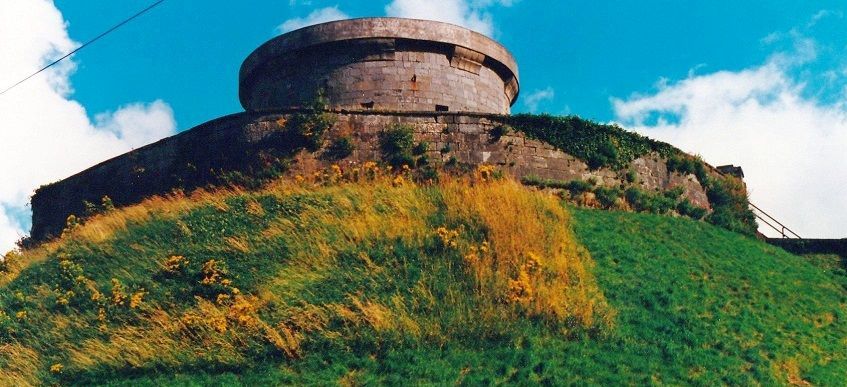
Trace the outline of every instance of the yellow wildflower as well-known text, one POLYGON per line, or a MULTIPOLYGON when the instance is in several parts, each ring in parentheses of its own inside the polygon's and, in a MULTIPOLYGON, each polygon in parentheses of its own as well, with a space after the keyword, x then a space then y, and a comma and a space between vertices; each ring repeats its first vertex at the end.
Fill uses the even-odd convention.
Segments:
POLYGON ((211 318, 209 322, 213 329, 219 333, 223 333, 226 332, 227 328, 227 323, 225 317, 216 316, 211 318))
POLYGON ((230 300, 231 296, 227 294, 218 294, 216 298, 216 303, 220 305, 222 305, 226 303, 230 300))
POLYGON ((444 247, 456 248, 458 245, 457 241, 459 233, 455 230, 450 230, 445 227, 440 227, 436 229, 436 233, 444 247))
POLYGON ((179 271, 188 265, 188 260, 184 257, 179 255, 175 255, 169 257, 162 265, 162 271, 169 273, 175 273, 179 271))
POLYGON ((532 299, 533 294, 528 273, 524 270, 521 270, 518 275, 518 278, 513 280, 509 280, 509 290, 508 299, 512 302, 523 303, 532 299))
POLYGON ((146 293, 142 288, 140 291, 133 293, 131 297, 130 298, 130 308, 133 309, 137 308, 143 302, 143 298, 146 293))
POLYGON ((58 363, 51 365, 50 370, 50 372, 56 374, 61 373, 64 367, 62 364, 58 363))
POLYGON ((402 176, 403 175, 398 175, 393 179, 392 184, 393 186, 398 187, 396 186, 401 186, 403 185, 405 181, 402 176))
POLYGON ((204 275, 204 277, 200 284, 207 285, 213 285, 218 283, 222 278, 223 272, 218 265, 218 261, 211 259, 203 264, 201 271, 204 275))
POLYGON ((480 165, 477 169, 477 174, 481 180, 485 181, 489 181, 493 179, 496 171, 495 167, 491 165, 480 165))
POLYGON ((111 281, 112 283, 112 295, 111 300, 114 305, 120 306, 124 305, 127 297, 123 290, 123 286, 119 280, 113 278, 111 281))
POLYGON ((541 267, 541 261, 538 255, 531 252, 526 254, 526 261, 524 265, 525 270, 529 273, 534 273, 538 271, 541 267))

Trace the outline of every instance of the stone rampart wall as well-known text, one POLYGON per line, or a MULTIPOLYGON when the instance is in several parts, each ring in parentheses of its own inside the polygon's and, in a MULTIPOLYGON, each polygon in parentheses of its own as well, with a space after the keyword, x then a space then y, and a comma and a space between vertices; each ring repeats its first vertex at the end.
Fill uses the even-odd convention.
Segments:
MULTIPOLYGON (((214 182, 221 171, 238 171, 246 169, 259 153, 279 144, 268 140, 281 132, 288 113, 273 114, 241 113, 221 118, 99 164, 67 179, 40 188, 32 198, 33 224, 31 235, 35 241, 59 235, 69 214, 83 214, 83 201, 98 203, 103 196, 108 196, 119 206, 138 202, 151 195, 167 193, 175 188, 191 188, 214 182)), ((602 186, 618 186, 626 183, 623 171, 605 169, 591 170, 586 163, 545 143, 527 138, 522 134, 512 132, 496 137, 491 132, 501 124, 502 116, 493 115, 423 112, 338 112, 336 125, 325 135, 326 143, 339 136, 349 136, 353 141, 355 148, 351 156, 337 163, 344 168, 367 161, 381 160, 378 141, 378 133, 393 124, 405 124, 413 127, 416 140, 428 143, 429 159, 436 164, 455 158, 458 163, 472 165, 491 164, 517 178, 531 175, 557 180, 594 179, 602 186)), ((663 159, 654 154, 648 154, 633 161, 629 167, 637 173, 637 182, 644 190, 665 190, 681 185, 685 195, 694 205, 709 208, 708 200, 702 187, 693 175, 685 176, 669 172, 663 159)), ((295 156, 291 174, 305 174, 331 165, 319 157, 320 152, 310 153, 303 151, 295 156)))

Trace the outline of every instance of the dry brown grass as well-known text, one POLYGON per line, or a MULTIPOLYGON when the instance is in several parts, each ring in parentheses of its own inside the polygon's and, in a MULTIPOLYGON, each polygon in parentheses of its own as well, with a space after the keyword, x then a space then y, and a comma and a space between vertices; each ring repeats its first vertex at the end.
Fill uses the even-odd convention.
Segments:
POLYGON ((592 261, 587 251, 578 245, 570 228, 571 219, 558 200, 551 195, 533 194, 510 178, 474 185, 449 181, 442 186, 449 216, 459 219, 479 219, 488 231, 488 244, 471 249, 466 257, 469 270, 478 281, 480 295, 493 295, 518 304, 530 315, 546 316, 558 321, 573 316, 583 325, 592 325, 598 316, 605 320, 609 319, 606 303, 590 271, 592 261))
POLYGON ((8 343, 10 344, 0 344, 0 386, 20 386, 24 387, 36 385, 38 378, 38 373, 42 370, 43 366, 39 354, 35 351, 22 345, 8 343))

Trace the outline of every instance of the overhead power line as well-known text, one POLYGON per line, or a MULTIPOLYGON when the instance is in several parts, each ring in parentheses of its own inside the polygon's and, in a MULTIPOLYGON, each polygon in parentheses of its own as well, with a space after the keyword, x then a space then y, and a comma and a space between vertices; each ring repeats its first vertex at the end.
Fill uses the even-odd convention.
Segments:
POLYGON ((63 56, 23 79, 0 92, 0 96, 51 67, 93 43, 118 29, 164 2, 166 0, 158 0, 147 7, 116 25, 90 40, 63 56))

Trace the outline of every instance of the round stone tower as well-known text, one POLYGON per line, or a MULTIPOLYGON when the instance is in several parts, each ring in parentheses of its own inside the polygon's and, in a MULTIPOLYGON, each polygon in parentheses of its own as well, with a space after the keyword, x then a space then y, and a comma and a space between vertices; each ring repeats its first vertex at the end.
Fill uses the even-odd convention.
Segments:
POLYGON ((287 33, 268 41, 248 56, 241 67, 239 96, 242 105, 248 112, 307 106, 321 90, 332 108, 347 110, 410 111, 452 111, 508 114, 519 92, 518 70, 514 58, 502 45, 483 35, 455 25, 440 22, 397 18, 364 18, 318 24, 287 33))

